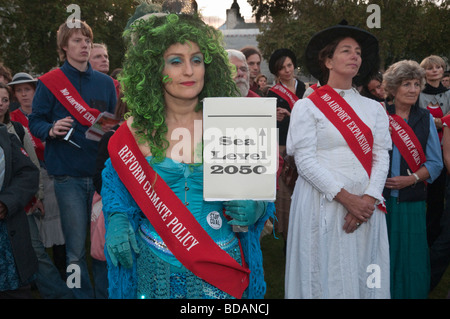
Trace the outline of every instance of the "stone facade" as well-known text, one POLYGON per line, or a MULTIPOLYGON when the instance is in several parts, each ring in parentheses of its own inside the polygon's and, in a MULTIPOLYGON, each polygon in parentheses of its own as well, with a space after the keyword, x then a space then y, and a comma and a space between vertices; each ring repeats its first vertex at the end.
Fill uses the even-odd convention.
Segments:
MULTIPOLYGON (((256 23, 250 23, 246 22, 240 13, 240 8, 236 0, 234 1, 230 9, 227 9, 226 15, 227 17, 225 23, 221 26, 219 28, 223 34, 226 49, 234 49, 239 50, 245 46, 253 46, 258 47, 258 43, 256 39, 257 36, 260 32, 256 23)), ((267 61, 263 60, 261 64, 261 73, 267 76, 269 85, 274 81, 274 77, 269 70, 267 61)))

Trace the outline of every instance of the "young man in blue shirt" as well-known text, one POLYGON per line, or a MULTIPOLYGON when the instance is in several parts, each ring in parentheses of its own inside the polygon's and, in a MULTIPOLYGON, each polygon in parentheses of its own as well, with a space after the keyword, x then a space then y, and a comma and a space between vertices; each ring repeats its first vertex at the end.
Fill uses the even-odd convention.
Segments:
POLYGON ((109 76, 93 70, 89 62, 89 58, 93 40, 93 34, 91 29, 85 22, 77 21, 75 28, 70 28, 65 22, 60 26, 57 36, 58 51, 61 59, 65 63, 54 73, 44 75, 38 82, 32 106, 32 112, 29 117, 29 126, 32 134, 46 142, 45 153, 45 162, 49 175, 54 176, 54 185, 60 211, 62 228, 65 237, 67 266, 71 265, 72 273, 68 273, 68 281, 72 283, 74 295, 78 298, 94 298, 87 267, 85 252, 86 235, 90 220, 91 206, 94 189, 92 180, 95 170, 95 161, 97 154, 98 142, 86 138, 85 133, 89 126, 80 116, 81 110, 86 113, 98 114, 105 111, 113 114, 117 99, 113 81, 109 76), (73 99, 62 100, 58 93, 67 88, 72 92, 73 99), (47 79, 55 84, 56 90, 50 86, 47 79), (52 75, 58 73, 59 78, 52 75), (76 278, 78 272, 80 277, 76 278), (70 137, 67 136, 70 130, 70 137))

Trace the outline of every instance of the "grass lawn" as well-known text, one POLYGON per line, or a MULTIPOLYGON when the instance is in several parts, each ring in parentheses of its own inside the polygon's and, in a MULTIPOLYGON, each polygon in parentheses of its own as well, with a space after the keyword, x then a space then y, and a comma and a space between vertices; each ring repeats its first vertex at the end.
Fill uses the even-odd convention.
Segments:
MULTIPOLYGON (((267 288, 265 299, 284 299, 284 284, 285 266, 284 243, 282 235, 276 235, 277 239, 271 234, 262 238, 261 242, 261 246, 263 254, 263 258, 265 277, 267 288)), ((429 295, 429 299, 444 299, 446 298, 450 288, 450 267, 449 267, 443 277, 439 284, 429 295)), ((35 298, 40 298, 38 291, 33 291, 35 298)), ((51 251, 48 252, 51 256, 51 251)), ((91 260, 88 257, 88 262, 91 260)))
MULTIPOLYGON (((285 264, 285 256, 283 251, 284 243, 282 236, 277 234, 277 239, 272 235, 268 235, 262 238, 261 243, 263 254, 264 269, 265 273, 265 278, 267 285, 267 289, 265 297, 267 299, 284 299, 284 286, 285 264)), ((438 285, 429 295, 429 299, 444 299, 446 298, 450 288, 450 267, 449 267, 438 285)))
POLYGON ((261 246, 263 254, 263 260, 265 279, 267 285, 267 289, 265 297, 267 299, 284 299, 284 286, 285 266, 284 241, 282 235, 276 235, 277 238, 270 234, 263 237, 261 241, 261 246))

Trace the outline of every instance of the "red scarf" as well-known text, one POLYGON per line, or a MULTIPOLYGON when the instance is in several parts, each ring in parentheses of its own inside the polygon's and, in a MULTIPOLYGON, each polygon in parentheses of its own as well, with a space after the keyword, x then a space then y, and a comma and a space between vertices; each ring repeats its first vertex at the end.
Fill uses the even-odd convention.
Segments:
POLYGON ((350 148, 358 159, 370 178, 371 175, 372 161, 373 157, 372 153, 373 141, 373 136, 370 129, 358 116, 350 105, 333 89, 328 85, 320 87, 311 94, 308 97, 339 131, 347 142, 350 148))
POLYGON ((392 141, 395 144, 403 158, 404 158, 412 172, 416 172, 426 161, 425 154, 421 145, 417 137, 412 129, 402 118, 397 115, 393 114, 394 115, 388 114, 390 124, 392 141))
POLYGON ((84 100, 60 68, 58 68, 43 75, 39 79, 53 94, 58 100, 81 125, 89 127, 93 124, 101 112, 98 110, 90 107, 84 100))
POLYGON ((133 135, 125 122, 115 133, 110 140, 108 148, 111 157, 111 161, 121 180, 136 202, 174 256, 188 269, 197 276, 203 279, 219 289, 237 298, 241 298, 249 283, 249 270, 242 266, 216 244, 195 219, 192 214, 164 181, 151 167, 141 152, 133 135))
POLYGON ((272 87, 270 90, 275 93, 282 98, 287 101, 291 109, 291 111, 294 106, 294 105, 299 99, 296 95, 283 85, 279 83, 272 87))

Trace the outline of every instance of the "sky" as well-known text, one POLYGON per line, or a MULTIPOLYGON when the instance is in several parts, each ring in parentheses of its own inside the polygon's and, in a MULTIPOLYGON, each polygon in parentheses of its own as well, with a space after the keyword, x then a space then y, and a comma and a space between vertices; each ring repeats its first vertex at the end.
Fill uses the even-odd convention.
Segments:
MULTIPOLYGON (((204 17, 217 17, 222 20, 222 24, 226 18, 226 10, 231 8, 233 0, 196 0, 198 7, 199 12, 201 12, 204 17)), ((247 1, 248 0, 238 0, 237 2, 240 8, 240 13, 242 17, 246 20, 250 20, 252 17, 252 12, 251 7, 247 1)))

